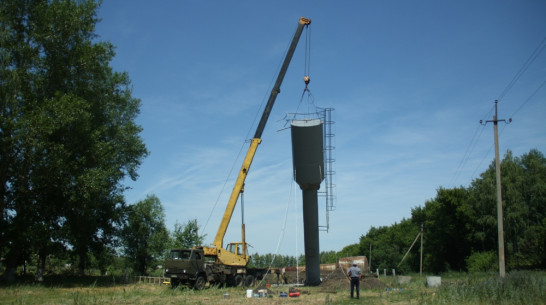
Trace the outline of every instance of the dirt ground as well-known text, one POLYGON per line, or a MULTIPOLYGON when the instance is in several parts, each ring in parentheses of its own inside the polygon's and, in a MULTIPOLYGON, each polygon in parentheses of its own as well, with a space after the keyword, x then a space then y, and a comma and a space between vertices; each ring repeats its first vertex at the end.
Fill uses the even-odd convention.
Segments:
MULTIPOLYGON (((350 283, 344 272, 341 269, 337 268, 335 270, 323 271, 321 269, 321 276, 322 282, 319 286, 320 290, 327 292, 329 291, 334 292, 341 288, 348 288, 350 283)), ((380 288, 386 288, 385 284, 374 277, 370 276, 371 277, 364 277, 361 282, 360 287, 361 290, 368 290, 380 288)), ((285 272, 287 281, 289 285, 297 284, 303 284, 305 277, 305 272, 288 271, 285 272)), ((259 286, 265 286, 269 284, 274 287, 277 285, 277 274, 274 273, 268 274, 263 283, 259 286)), ((279 276, 279 283, 283 284, 282 276, 279 276)))

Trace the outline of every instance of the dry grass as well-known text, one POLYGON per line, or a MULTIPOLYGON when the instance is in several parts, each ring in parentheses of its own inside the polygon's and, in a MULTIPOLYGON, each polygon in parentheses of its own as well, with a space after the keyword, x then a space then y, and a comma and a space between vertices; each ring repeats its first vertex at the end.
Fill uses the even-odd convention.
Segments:
POLYGON ((371 286, 371 281, 362 284, 360 301, 349 299, 349 283, 344 279, 316 287, 300 287, 301 296, 294 298, 283 298, 279 296, 281 292, 288 292, 288 287, 272 285, 269 289, 269 297, 261 298, 246 298, 246 288, 210 288, 200 291, 183 288, 172 289, 168 286, 155 284, 110 284, 86 281, 49 284, 25 284, 0 286, 0 304, 169 304, 303 304, 485 304, 545 304, 545 276, 544 272, 534 273, 515 273, 505 281, 495 280, 496 276, 473 277, 466 274, 461 274, 454 278, 442 277, 442 288, 425 288, 424 280, 414 276, 411 283, 400 285, 391 278, 384 278, 371 286))
POLYGON ((335 301, 337 294, 330 292, 321 292, 319 288, 313 287, 301 289, 302 295, 297 298, 279 298, 280 290, 287 291, 289 289, 270 289, 272 296, 264 298, 246 298, 246 289, 240 288, 211 288, 200 291, 183 288, 172 289, 167 286, 144 284, 132 284, 120 286, 106 287, 50 288, 33 285, 26 285, 15 287, 0 287, 0 304, 221 304, 225 305, 236 304, 324 304, 327 299, 335 301))

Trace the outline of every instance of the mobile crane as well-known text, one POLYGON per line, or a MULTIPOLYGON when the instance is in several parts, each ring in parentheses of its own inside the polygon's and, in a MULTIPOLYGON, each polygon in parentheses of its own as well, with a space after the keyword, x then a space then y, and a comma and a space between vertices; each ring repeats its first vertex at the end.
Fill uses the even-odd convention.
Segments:
MULTIPOLYGON (((262 140, 261 137, 277 96, 280 92, 280 87, 304 28, 311 23, 310 19, 301 17, 282 65, 254 135, 251 141, 231 194, 222 219, 215 238, 211 246, 198 246, 191 249, 172 249, 165 263, 165 277, 170 278, 173 287, 180 283, 189 284, 196 289, 203 289, 207 282, 212 283, 226 284, 232 286, 239 286, 244 282, 249 287, 256 279, 260 280, 265 273, 264 269, 247 267, 250 258, 245 237, 245 224, 242 222, 242 240, 238 242, 231 242, 223 249, 223 240, 239 197, 244 191, 244 184, 257 149, 262 140)), ((304 82, 309 83, 309 76, 304 76, 304 82)))

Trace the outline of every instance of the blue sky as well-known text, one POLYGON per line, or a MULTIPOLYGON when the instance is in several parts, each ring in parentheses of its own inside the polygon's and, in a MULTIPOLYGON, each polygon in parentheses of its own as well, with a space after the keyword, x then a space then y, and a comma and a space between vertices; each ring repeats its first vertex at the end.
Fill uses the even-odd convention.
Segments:
MULTIPOLYGON (((142 100, 141 113, 137 121, 144 129, 142 137, 151 153, 141 166, 137 182, 128 181, 127 202, 134 203, 151 194, 158 196, 164 206, 167 226, 171 231, 175 224, 197 219, 208 244, 214 238, 237 172, 246 149, 245 140, 251 138, 300 16, 310 17, 310 89, 317 107, 334 107, 336 210, 330 213, 329 232, 320 232, 320 251, 340 250, 345 246, 354 243, 373 226, 388 226, 411 216, 411 210, 434 197, 439 187, 468 186, 494 159, 493 125, 481 126, 479 120, 492 120, 494 100, 499 99, 499 118, 514 119, 511 125, 499 125, 501 156, 510 148, 517 157, 535 148, 546 154, 546 50, 546 1, 210 1, 104 1, 99 11, 98 39, 114 43, 117 55, 111 64, 115 70, 129 72, 135 97, 142 100), (537 48, 542 48, 529 65, 523 66, 537 48), (508 86, 523 67, 513 86, 508 86)), ((292 180, 290 131, 283 130, 285 113, 296 112, 304 86, 302 79, 305 71, 305 32, 288 70, 246 182, 245 195, 245 220, 251 253, 303 254, 301 192, 292 180)), ((240 209, 238 205, 224 242, 240 240, 240 209)), ((320 224, 325 225, 325 214, 321 213, 320 224)), ((311 107, 305 98, 303 107, 311 107)))

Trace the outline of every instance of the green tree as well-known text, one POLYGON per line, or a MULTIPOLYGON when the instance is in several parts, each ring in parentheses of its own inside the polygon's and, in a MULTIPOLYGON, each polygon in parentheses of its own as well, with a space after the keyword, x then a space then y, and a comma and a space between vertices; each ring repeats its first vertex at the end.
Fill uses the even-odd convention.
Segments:
POLYGON ((169 235, 164 222, 165 215, 160 201, 155 195, 150 195, 145 199, 127 207, 127 222, 122 231, 122 239, 124 247, 124 253, 129 263, 139 275, 147 275, 149 267, 154 267, 154 264, 163 258, 163 254, 168 246, 169 235))
POLYGON ((127 177, 136 180, 138 167, 148 152, 139 136, 141 128, 133 122, 139 111, 140 101, 131 96, 130 82, 127 74, 114 72, 109 65, 114 56, 113 46, 106 42, 98 42, 94 33, 98 3, 91 0, 74 1, 66 0, 8 0, 0 2, 0 209, 2 215, 0 222, 0 255, 6 258, 5 278, 13 279, 15 268, 33 253, 38 253, 42 270, 48 255, 63 249, 78 256, 80 274, 88 262, 90 252, 96 256, 105 253, 104 247, 111 245, 123 215, 124 205, 122 180, 127 177))
POLYGON ((472 218, 473 210, 468 204, 468 191, 464 188, 460 188, 448 189, 440 188, 435 198, 425 203, 425 208, 426 220, 424 226, 425 233, 424 237, 427 250, 425 254, 425 264, 430 271, 435 272, 440 272, 448 270, 464 270, 466 266, 465 262, 465 258, 471 254, 471 248, 469 240, 470 221, 472 218))
MULTIPOLYGON (((498 258, 495 162, 492 162, 488 169, 480 174, 480 178, 473 180, 469 188, 459 187, 451 189, 439 188, 436 197, 413 209, 409 220, 403 220, 390 226, 371 228, 366 235, 361 236, 359 244, 350 244, 337 254, 343 256, 367 255, 372 244, 372 268, 391 268, 397 265, 419 232, 420 226, 424 223, 424 247, 425 253, 424 270, 428 272, 442 272, 448 270, 460 270, 479 271, 495 269, 499 265, 494 262, 498 258)), ((546 159, 543 154, 535 149, 520 157, 516 157, 508 150, 501 163, 506 263, 509 268, 514 269, 546 268, 546 159)), ((416 246, 398 270, 403 271, 419 271, 420 256, 416 246)))
POLYGON ((206 235, 198 235, 199 227, 196 219, 192 220, 188 220, 183 226, 177 222, 175 223, 174 230, 172 234, 172 238, 173 242, 172 247, 175 248, 189 248, 203 244, 206 235))
MULTIPOLYGON (((389 227, 385 226, 377 228, 372 227, 366 235, 361 236, 359 246, 359 255, 364 255, 369 256, 371 243, 372 247, 372 260, 373 268, 385 269, 389 269, 397 267, 413 241, 419 229, 410 219, 403 219, 400 223, 396 223, 389 227)), ((398 270, 405 273, 411 269, 418 270, 418 264, 414 267, 414 261, 411 254, 400 267, 398 270)))
MULTIPOLYGON (((532 150, 527 154, 516 158, 509 150, 505 155, 501 163, 501 169, 506 263, 508 268, 544 268, 546 264, 545 240, 546 208, 546 159, 538 150, 532 150)), ((476 229, 472 237, 475 251, 497 251, 497 217, 495 163, 493 161, 488 169, 477 179, 473 181, 469 189, 471 203, 476 211, 475 224, 476 229)))
POLYGON ((338 253, 339 257, 345 257, 356 256, 361 255, 360 245, 358 244, 352 244, 347 246, 346 246, 338 253))
POLYGON ((337 263, 338 261, 337 251, 330 251, 324 252, 326 251, 321 251, 319 255, 321 264, 328 264, 337 263))
MULTIPOLYGON (((546 229, 546 159, 543 154, 534 149, 519 158, 515 158, 515 166, 520 167, 517 171, 519 177, 510 181, 514 183, 511 188, 514 192, 518 190, 518 195, 514 196, 517 200, 511 200, 507 208, 507 221, 509 221, 509 237, 513 244, 509 249, 513 252, 508 263, 515 268, 546 268, 546 234, 544 234, 546 229)), ((502 167, 502 171, 506 170, 502 167)), ((511 195, 510 191, 507 195, 511 195)))

